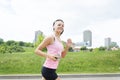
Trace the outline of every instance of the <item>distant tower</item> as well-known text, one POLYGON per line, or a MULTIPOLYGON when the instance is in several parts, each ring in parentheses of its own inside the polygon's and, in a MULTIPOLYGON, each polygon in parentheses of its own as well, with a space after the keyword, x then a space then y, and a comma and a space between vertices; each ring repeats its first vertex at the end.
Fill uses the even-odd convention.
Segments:
POLYGON ((43 34, 43 32, 39 30, 37 31, 35 31, 35 35, 34 42, 38 41, 37 40, 38 35, 43 34))
POLYGON ((92 32, 89 30, 85 30, 83 33, 83 40, 85 44, 85 46, 91 47, 92 45, 92 32))
POLYGON ((111 43, 111 38, 107 37, 109 38, 105 38, 105 46, 109 51, 111 43))

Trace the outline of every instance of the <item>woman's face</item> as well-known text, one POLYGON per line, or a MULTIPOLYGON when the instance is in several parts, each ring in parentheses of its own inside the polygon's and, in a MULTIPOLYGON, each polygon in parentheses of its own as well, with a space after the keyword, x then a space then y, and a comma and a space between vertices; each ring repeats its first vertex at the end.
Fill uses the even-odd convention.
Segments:
POLYGON ((59 21, 55 22, 55 23, 53 27, 55 32, 56 32, 60 34, 63 32, 64 28, 64 23, 62 21, 59 21))

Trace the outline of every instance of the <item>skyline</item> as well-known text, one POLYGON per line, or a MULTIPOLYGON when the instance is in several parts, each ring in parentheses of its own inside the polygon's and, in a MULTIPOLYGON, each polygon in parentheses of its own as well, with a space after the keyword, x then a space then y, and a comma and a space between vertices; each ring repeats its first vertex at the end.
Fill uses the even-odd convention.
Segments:
POLYGON ((54 0, 48 1, 50 0, 0 0, 0 28, 1 26, 0 33, 0 38, 4 39, 5 41, 10 40, 23 41, 28 42, 32 42, 34 39, 35 35, 35 31, 40 30, 46 35, 52 34, 53 31, 52 26, 53 21, 59 18, 63 20, 65 24, 65 30, 62 36, 61 37, 62 40, 66 41, 68 37, 69 39, 70 37, 73 41, 74 42, 82 42, 83 40, 83 31, 86 30, 91 30, 92 34, 92 46, 95 47, 104 46, 104 39, 108 37, 112 38, 111 39, 111 41, 117 42, 117 43, 120 47, 120 39, 118 36, 119 32, 120 33, 118 28, 120 25, 120 13, 119 9, 120 5, 119 6, 120 1, 118 0, 74 0, 74 2, 71 0, 57 0, 59 1, 54 0))

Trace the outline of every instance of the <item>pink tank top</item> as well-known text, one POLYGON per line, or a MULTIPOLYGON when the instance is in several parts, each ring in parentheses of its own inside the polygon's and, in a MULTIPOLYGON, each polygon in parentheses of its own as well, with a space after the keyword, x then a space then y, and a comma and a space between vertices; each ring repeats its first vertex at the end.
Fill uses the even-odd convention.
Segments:
MULTIPOLYGON (((63 44, 59 41, 56 39, 56 36, 54 41, 53 44, 47 46, 47 54, 57 55, 61 56, 61 52, 63 51, 63 44)), ((59 62, 59 60, 54 61, 48 58, 47 57, 43 66, 49 68, 53 69, 57 69, 59 62)))

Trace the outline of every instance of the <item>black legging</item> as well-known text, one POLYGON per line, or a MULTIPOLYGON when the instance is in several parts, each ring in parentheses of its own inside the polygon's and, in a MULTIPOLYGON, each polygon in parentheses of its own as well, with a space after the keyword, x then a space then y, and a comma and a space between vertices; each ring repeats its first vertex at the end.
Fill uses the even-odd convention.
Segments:
POLYGON ((56 80, 58 76, 56 73, 56 69, 52 69, 44 67, 43 66, 41 73, 42 71, 42 75, 45 79, 46 80, 56 80))

